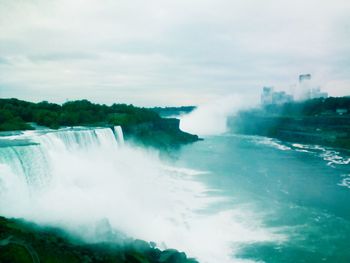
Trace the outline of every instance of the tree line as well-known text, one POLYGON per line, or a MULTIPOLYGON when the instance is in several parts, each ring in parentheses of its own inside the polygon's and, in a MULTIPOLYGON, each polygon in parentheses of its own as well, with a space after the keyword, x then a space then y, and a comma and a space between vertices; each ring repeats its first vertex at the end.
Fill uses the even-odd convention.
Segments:
POLYGON ((32 122, 44 126, 51 128, 56 129, 62 126, 75 126, 82 125, 86 126, 101 125, 120 125, 127 128, 128 126, 146 122, 154 122, 160 119, 160 116, 154 111, 144 108, 136 107, 132 105, 122 104, 114 104, 110 106, 103 104, 96 104, 86 100, 69 101, 61 105, 45 101, 37 103, 29 102, 16 99, 0 99, 0 131, 32 129, 28 123, 32 122))
POLYGON ((279 105, 275 104, 265 106, 263 110, 268 113, 281 115, 288 116, 311 116, 320 115, 335 114, 338 109, 344 109, 348 112, 344 114, 350 114, 350 97, 330 97, 328 98, 320 98, 303 101, 297 102, 292 102, 279 105))

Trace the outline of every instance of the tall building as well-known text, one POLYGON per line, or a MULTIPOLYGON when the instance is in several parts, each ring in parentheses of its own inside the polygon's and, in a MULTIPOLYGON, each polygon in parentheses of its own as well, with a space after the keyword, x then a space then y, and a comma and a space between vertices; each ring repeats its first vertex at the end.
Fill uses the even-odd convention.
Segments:
POLYGON ((306 81, 311 80, 311 74, 302 74, 300 75, 299 76, 299 82, 300 84, 306 81))
POLYGON ((264 105, 272 104, 273 102, 273 98, 274 88, 272 87, 263 87, 263 91, 261 97, 261 104, 264 105))
POLYGON ((321 91, 320 87, 315 85, 316 84, 312 82, 312 78, 311 74, 303 74, 299 75, 299 99, 309 99, 322 98, 326 98, 328 97, 328 93, 324 92, 321 91))
POLYGON ((263 87, 263 91, 261 97, 261 104, 263 105, 278 104, 282 104, 287 103, 293 101, 293 97, 285 92, 286 91, 275 92, 273 87, 263 87))
POLYGON ((322 98, 326 98, 328 97, 328 93, 326 92, 322 92, 320 88, 321 87, 314 87, 316 88, 312 88, 309 90, 308 97, 309 99, 322 98))
POLYGON ((275 91, 273 86, 265 86, 262 91, 261 98, 261 105, 282 104, 290 102, 294 100, 305 100, 319 98, 328 98, 328 92, 323 92, 319 86, 315 85, 315 83, 312 79, 312 74, 300 74, 299 77, 299 84, 294 86, 293 91, 293 95, 288 94, 284 91, 275 91))

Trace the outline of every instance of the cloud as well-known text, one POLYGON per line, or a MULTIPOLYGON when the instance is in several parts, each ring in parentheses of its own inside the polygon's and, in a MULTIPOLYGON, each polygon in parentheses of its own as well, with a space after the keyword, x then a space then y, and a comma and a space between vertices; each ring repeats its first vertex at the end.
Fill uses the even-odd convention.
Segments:
POLYGON ((25 99, 62 101, 82 97, 108 103, 117 100, 144 105, 187 104, 197 104, 220 95, 235 93, 258 93, 262 85, 274 85, 285 89, 296 82, 298 74, 306 72, 311 73, 323 83, 333 83, 336 95, 349 93, 346 83, 350 80, 349 70, 350 64, 350 20, 350 2, 341 0, 330 1, 286 1, 268 0, 264 1, 196 0, 187 1, 153 0, 148 1, 106 0, 56 0, 52 1, 36 0, 20 1, 0 0, 0 95, 4 97, 20 97, 25 99))

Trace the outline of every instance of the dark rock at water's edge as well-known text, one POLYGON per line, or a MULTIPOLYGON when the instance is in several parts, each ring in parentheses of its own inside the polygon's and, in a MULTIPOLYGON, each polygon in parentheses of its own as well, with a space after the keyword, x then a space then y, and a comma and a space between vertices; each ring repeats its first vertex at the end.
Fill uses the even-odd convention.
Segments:
POLYGON ((315 144, 344 149, 350 149, 350 97, 341 97, 339 98, 316 99, 300 102, 288 103, 280 105, 269 105, 262 108, 243 111, 240 112, 234 117, 229 120, 229 125, 234 132, 244 134, 265 136, 287 141, 308 144, 315 144))
POLYGON ((170 148, 175 148, 181 145, 191 143, 201 139, 196 135, 194 135, 181 131, 179 127, 180 120, 175 118, 162 118, 155 122, 146 122, 130 126, 124 127, 123 130, 125 134, 125 138, 133 140, 146 146, 153 146, 162 149, 172 147, 170 148))
POLYGON ((150 243, 140 240, 129 240, 122 243, 106 243, 88 244, 81 241, 73 240, 69 239, 67 234, 62 230, 50 228, 46 228, 18 219, 8 219, 0 216, 0 263, 31 263, 48 262, 52 263, 89 262, 107 262, 126 263, 126 262, 137 263, 197 263, 195 259, 188 258, 185 253, 173 249, 169 249, 162 251, 156 248, 154 243, 150 243))
POLYGON ((0 131, 9 131, 35 129, 36 128, 33 124, 50 128, 57 129, 61 127, 78 126, 121 126, 124 132, 124 135, 127 140, 132 140, 147 146, 151 146, 163 149, 176 147, 199 140, 198 136, 181 131, 179 127, 179 120, 172 118, 163 118, 156 112, 150 109, 137 107, 132 105, 120 104, 114 104, 110 106, 102 104, 94 104, 87 100, 70 101, 60 105, 53 103, 45 102, 35 103, 14 99, 0 99, 0 131))

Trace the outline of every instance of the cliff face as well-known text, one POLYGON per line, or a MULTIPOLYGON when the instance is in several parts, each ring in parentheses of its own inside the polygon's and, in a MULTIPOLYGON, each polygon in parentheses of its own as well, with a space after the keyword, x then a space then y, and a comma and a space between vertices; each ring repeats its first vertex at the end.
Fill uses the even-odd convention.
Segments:
POLYGON ((164 130, 179 130, 180 122, 180 120, 175 118, 165 118, 161 120, 163 121, 158 122, 154 124, 155 128, 161 129, 164 130))
POLYGON ((156 121, 148 122, 144 122, 142 123, 129 126, 124 126, 125 131, 127 132, 136 133, 146 129, 153 130, 159 130, 168 131, 175 130, 177 131, 181 129, 179 129, 180 121, 179 119, 171 118, 166 119, 164 118, 165 119, 160 119, 156 121))
POLYGON ((135 125, 123 127, 124 132, 126 136, 126 139, 133 140, 139 143, 156 147, 161 148, 177 147, 183 144, 194 142, 199 140, 198 136, 194 135, 181 131, 179 127, 180 123, 180 120, 173 118, 161 118, 157 120, 150 122, 146 122, 135 125))

